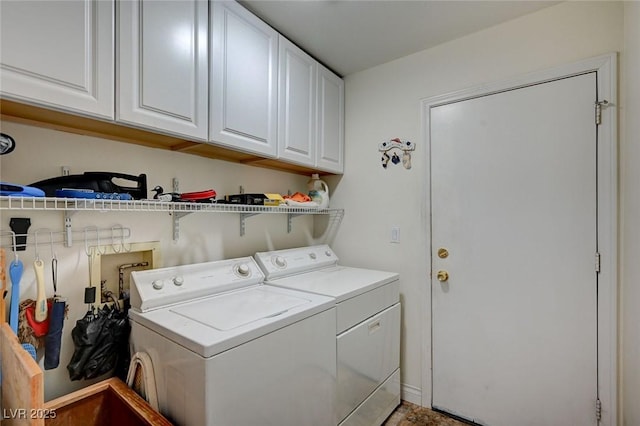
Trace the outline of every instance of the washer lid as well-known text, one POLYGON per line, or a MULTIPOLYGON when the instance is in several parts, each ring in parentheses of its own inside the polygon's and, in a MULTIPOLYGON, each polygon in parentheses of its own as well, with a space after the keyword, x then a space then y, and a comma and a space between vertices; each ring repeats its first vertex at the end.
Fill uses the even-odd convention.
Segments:
POLYGON ((338 303, 386 284, 399 279, 399 273, 350 267, 338 266, 334 266, 301 274, 267 281, 267 284, 278 286, 324 295, 335 298, 338 303))
POLYGON ((263 286, 244 291, 229 293, 218 297, 177 306, 170 309, 170 311, 212 328, 223 331, 228 331, 264 318, 271 318, 285 313, 292 308, 309 303, 308 298, 304 298, 265 291, 263 286))
POLYGON ((330 297, 260 284, 162 308, 145 311, 128 310, 133 327, 143 326, 203 357, 207 358, 331 308, 335 307, 335 300, 330 297))

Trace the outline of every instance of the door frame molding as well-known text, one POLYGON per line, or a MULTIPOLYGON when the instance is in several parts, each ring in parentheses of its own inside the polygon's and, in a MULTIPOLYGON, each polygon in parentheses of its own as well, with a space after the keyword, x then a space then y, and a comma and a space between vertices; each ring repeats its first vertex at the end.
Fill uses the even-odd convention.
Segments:
POLYGON ((601 404, 601 425, 612 426, 617 425, 618 399, 617 361, 618 355, 617 335, 618 331, 618 201, 617 74, 617 52, 604 55, 527 74, 517 77, 432 97, 421 100, 422 134, 425 145, 425 173, 423 211, 428 213, 424 223, 426 252, 429 256, 428 284, 425 288, 422 332, 421 379, 421 406, 430 407, 432 402, 432 283, 431 277, 433 253, 431 253, 431 168, 430 111, 432 107, 457 102, 596 71, 598 100, 608 100, 608 105, 602 108, 602 122, 597 128, 597 165, 598 169, 597 198, 598 217, 597 224, 598 250, 601 256, 600 271, 598 278, 598 349, 598 393, 601 404))

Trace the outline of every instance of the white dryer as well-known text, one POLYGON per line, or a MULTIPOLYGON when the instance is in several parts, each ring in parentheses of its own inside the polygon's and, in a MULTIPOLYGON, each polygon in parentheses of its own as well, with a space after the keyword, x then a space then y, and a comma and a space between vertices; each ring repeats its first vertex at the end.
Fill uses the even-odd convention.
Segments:
POLYGON ((323 426, 335 424, 336 363, 335 344, 335 301, 329 297, 264 285, 264 275, 251 257, 143 271, 132 272, 131 309, 131 345, 134 352, 146 352, 152 359, 160 409, 164 415, 178 425, 210 426, 267 425, 314 425, 323 426))
POLYGON ((342 266, 338 264, 338 258, 327 244, 309 247, 256 253, 255 258, 265 274, 267 284, 335 298, 337 322, 336 330, 337 340, 337 417, 339 425, 381 425, 400 403, 400 320, 399 277, 398 273, 342 266))

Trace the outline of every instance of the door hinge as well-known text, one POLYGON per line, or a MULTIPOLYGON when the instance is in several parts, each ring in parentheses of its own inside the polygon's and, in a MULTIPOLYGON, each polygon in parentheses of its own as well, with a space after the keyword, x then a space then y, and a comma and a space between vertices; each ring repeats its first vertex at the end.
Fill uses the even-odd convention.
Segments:
POLYGON ((602 121, 602 107, 606 107, 609 103, 606 99, 602 101, 596 101, 595 104, 595 123, 596 125, 600 125, 602 121))
POLYGON ((599 273, 601 268, 601 257, 600 253, 595 253, 595 272, 599 273))
POLYGON ((597 421, 601 421, 602 413, 602 407, 601 402, 598 398, 596 401, 596 417, 597 421))

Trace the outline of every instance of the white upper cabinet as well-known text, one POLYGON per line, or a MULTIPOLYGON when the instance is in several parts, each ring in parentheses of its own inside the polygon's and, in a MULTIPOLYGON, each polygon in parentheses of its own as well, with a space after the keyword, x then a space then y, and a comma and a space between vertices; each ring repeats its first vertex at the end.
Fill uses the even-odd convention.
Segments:
POLYGON ((148 128, 163 133, 189 137, 196 140, 208 140, 208 2, 200 0, 128 0, 118 2, 118 60, 116 120, 138 127, 148 128))
POLYGON ((88 0, 66 1, 51 0, 47 1, 2 1, 0 17, 0 64, 1 96, 6 99, 43 106, 52 109, 84 115, 113 119, 114 109, 114 2, 104 0, 88 0))
POLYGON ((321 170, 334 173, 343 173, 344 169, 344 81, 325 67, 318 63, 317 96, 317 122, 316 167, 321 170))
POLYGON ((216 144, 225 145, 235 149, 258 154, 265 157, 275 157, 277 152, 277 75, 278 33, 243 7, 234 2, 220 2, 216 1, 211 3, 211 65, 210 140, 216 144))
POLYGON ((286 160, 291 162, 314 167, 316 154, 316 83, 317 61, 303 51, 284 37, 280 36, 279 44, 278 117, 278 158, 286 160))

